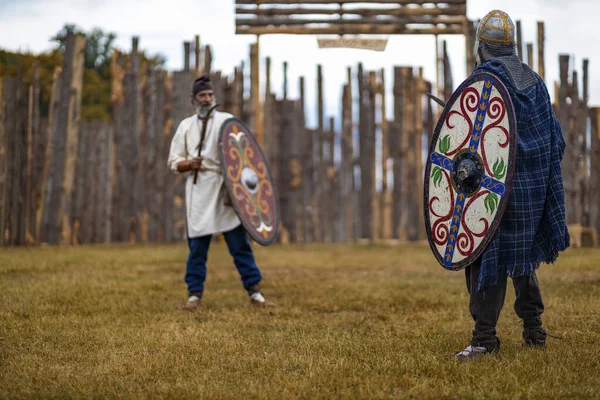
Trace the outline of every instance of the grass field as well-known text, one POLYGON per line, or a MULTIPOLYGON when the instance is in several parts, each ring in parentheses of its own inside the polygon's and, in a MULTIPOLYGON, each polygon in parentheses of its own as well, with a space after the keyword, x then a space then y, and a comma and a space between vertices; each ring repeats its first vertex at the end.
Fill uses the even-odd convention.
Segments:
POLYGON ((262 398, 275 399, 298 398, 510 398, 555 399, 600 398, 600 250, 568 250, 554 266, 545 266, 538 272, 546 305, 544 324, 552 336, 545 351, 521 348, 521 325, 513 310, 514 295, 511 284, 499 325, 501 353, 463 364, 447 358, 468 344, 472 327, 463 272, 447 272, 437 265, 427 245, 377 246, 326 245, 256 248, 257 259, 264 275, 263 289, 267 297, 279 305, 273 309, 253 309, 223 244, 211 247, 207 285, 202 307, 193 314, 179 310, 186 296, 183 274, 187 248, 183 245, 153 247, 129 246, 62 248, 0 249, 0 398, 170 398, 181 399, 262 398))

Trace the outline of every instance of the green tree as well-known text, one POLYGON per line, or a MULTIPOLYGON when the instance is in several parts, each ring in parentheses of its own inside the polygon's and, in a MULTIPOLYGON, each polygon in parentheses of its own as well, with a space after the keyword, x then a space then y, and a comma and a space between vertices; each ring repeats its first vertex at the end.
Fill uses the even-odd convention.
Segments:
MULTIPOLYGON (((116 34, 110 32, 106 32, 99 28, 93 28, 89 33, 74 24, 67 24, 49 40, 57 44, 56 48, 50 51, 36 55, 29 53, 16 53, 0 50, 0 76, 21 76, 25 84, 31 84, 33 79, 33 65, 38 62, 40 72, 41 102, 40 110, 42 117, 47 117, 52 93, 52 88, 55 68, 63 63, 67 35, 69 31, 85 37, 86 41, 82 98, 81 119, 85 121, 110 121, 112 117, 111 86, 111 61, 115 47, 116 34)), ((149 55, 141 50, 140 54, 142 65, 161 69, 167 60, 161 54, 149 55)))
POLYGON ((114 42, 117 36, 112 32, 105 32, 101 29, 97 27, 93 28, 90 32, 86 33, 80 28, 73 24, 65 24, 63 28, 54 36, 50 40, 58 44, 58 49, 64 53, 67 35, 69 31, 82 36, 86 37, 85 59, 84 64, 86 69, 95 69, 104 74, 106 69, 110 66, 110 61, 114 47, 114 42))

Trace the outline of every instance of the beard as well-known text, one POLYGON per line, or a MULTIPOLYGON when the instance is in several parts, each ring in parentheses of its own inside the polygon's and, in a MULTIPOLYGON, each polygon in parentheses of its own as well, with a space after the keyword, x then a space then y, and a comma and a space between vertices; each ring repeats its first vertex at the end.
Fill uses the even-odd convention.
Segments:
POLYGON ((211 102, 206 101, 201 103, 194 101, 195 110, 197 114, 200 118, 206 118, 211 108, 216 104, 216 100, 214 98, 211 102))

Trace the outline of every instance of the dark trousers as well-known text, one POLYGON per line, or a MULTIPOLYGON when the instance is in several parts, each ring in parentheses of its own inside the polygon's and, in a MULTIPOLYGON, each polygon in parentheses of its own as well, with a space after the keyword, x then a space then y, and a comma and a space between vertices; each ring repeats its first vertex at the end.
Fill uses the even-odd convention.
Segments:
MULTIPOLYGON (((470 297, 469 308, 475 323, 471 345, 485 347, 491 351, 499 349, 500 342, 496 335, 496 327, 505 299, 508 276, 501 277, 495 286, 477 291, 477 283, 482 259, 479 259, 465 269, 466 282, 470 297)), ((541 315, 544 311, 544 307, 537 277, 535 273, 528 276, 516 277, 512 279, 516 297, 514 308, 517 315, 523 320, 524 332, 532 330, 541 329, 542 324, 541 315)))
MULTIPOLYGON (((227 243, 229 252, 233 258, 236 267, 239 273, 245 289, 248 290, 253 286, 259 283, 262 277, 260 271, 257 267, 247 234, 242 225, 236 228, 223 234, 227 243)), ((208 252, 212 235, 207 235, 201 237, 188 239, 190 252, 187 260, 185 280, 188 286, 188 292, 201 295, 204 289, 204 283, 206 278, 207 270, 206 265, 208 252)))

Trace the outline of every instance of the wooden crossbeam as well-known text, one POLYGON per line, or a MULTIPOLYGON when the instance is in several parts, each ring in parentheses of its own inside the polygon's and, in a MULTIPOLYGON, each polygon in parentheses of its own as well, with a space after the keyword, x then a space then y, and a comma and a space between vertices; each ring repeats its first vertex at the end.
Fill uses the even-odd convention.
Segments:
POLYGON ((464 34, 464 29, 462 25, 450 25, 443 27, 438 27, 410 28, 399 25, 344 24, 339 26, 317 27, 312 28, 303 26, 289 27, 272 26, 268 27, 236 27, 236 34, 250 34, 254 35, 277 34, 306 34, 310 35, 331 34, 335 35, 344 34, 431 34, 435 35, 448 34, 464 34))
POLYGON ((466 15, 466 5, 460 4, 446 7, 408 7, 378 8, 338 8, 334 9, 330 8, 301 7, 289 8, 274 7, 264 8, 265 7, 257 8, 237 7, 235 13, 240 16, 250 15, 261 16, 279 16, 306 15, 357 15, 365 17, 372 16, 415 16, 466 15))
POLYGON ((336 1, 318 0, 236 0, 236 33, 257 35, 272 34, 304 34, 313 35, 330 34, 334 35, 379 34, 464 34, 464 27, 466 20, 466 0, 379 0, 368 3, 379 6, 372 7, 365 5, 365 0, 340 0, 336 1), (343 7, 357 3, 358 7, 343 7))
MULTIPOLYGON (((337 1, 319 0, 236 0, 236 5, 269 5, 273 4, 286 5, 319 4, 328 5, 334 5, 358 3, 364 3, 368 1, 364 0, 341 0, 337 1)), ((376 0, 367 2, 375 4, 417 5, 430 4, 466 4, 467 0, 376 0)))
POLYGON ((418 17, 388 18, 382 19, 373 17, 359 19, 311 19, 285 18, 274 18, 264 17, 248 19, 236 19, 236 26, 262 27, 273 26, 303 26, 313 24, 344 25, 356 25, 360 24, 379 25, 395 25, 418 24, 462 24, 465 18, 461 16, 444 16, 438 17, 420 16, 418 17))

